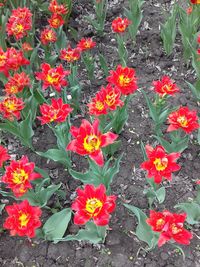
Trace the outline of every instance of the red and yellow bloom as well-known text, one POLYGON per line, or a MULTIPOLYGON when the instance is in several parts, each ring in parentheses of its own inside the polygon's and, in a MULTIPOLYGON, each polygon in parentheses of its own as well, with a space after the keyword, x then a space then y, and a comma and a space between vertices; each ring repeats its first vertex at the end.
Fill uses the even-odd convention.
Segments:
POLYGON ((185 213, 180 214, 172 213, 166 210, 162 212, 157 212, 153 210, 150 210, 150 216, 146 221, 152 228, 153 231, 160 232, 160 234, 158 242, 158 246, 160 247, 166 243, 168 241, 172 239, 178 243, 185 245, 191 244, 190 243, 190 239, 192 239, 192 233, 191 233, 184 228, 184 223, 187 216, 185 213))
POLYGON ((68 11, 67 7, 64 7, 66 6, 62 4, 58 4, 57 0, 52 0, 49 5, 49 8, 48 8, 51 13, 59 14, 60 15, 64 15, 68 13, 68 11))
POLYGON ((78 42, 77 47, 77 48, 81 50, 82 51, 90 50, 91 49, 96 46, 96 42, 93 41, 92 38, 83 38, 78 42))
POLYGON ((77 61, 80 57, 81 53, 79 49, 77 48, 72 49, 69 45, 67 49, 61 49, 60 52, 60 59, 63 60, 67 61, 69 63, 77 61))
POLYGON ((166 95, 173 95, 178 92, 180 91, 180 90, 174 82, 175 81, 171 80, 169 76, 163 76, 161 80, 155 81, 153 81, 153 84, 155 92, 159 94, 162 98, 163 97, 166 95))
POLYGON ((120 90, 123 95, 128 95, 134 93, 138 88, 137 83, 137 79, 135 75, 135 70, 131 68, 125 67, 120 66, 122 65, 118 65, 116 70, 115 71, 113 70, 110 71, 110 76, 106 78, 108 82, 114 85, 120 90))
POLYGON ((2 167, 4 162, 10 159, 10 155, 8 153, 7 149, 0 145, 0 169, 2 167))
POLYGON ((96 225, 101 226, 103 226, 108 225, 110 217, 110 212, 111 214, 114 210, 116 206, 115 202, 116 200, 116 196, 112 195, 113 196, 107 196, 106 194, 106 190, 105 186, 102 184, 95 188, 93 185, 86 184, 83 190, 79 189, 76 190, 77 194, 77 198, 76 199, 72 204, 71 208, 76 212, 74 216, 74 223, 80 225, 86 224, 88 221, 92 219, 96 225))
POLYGON ((6 26, 6 30, 8 35, 11 36, 13 36, 18 40, 22 38, 27 35, 27 31, 31 29, 32 25, 32 14, 28 8, 24 7, 24 8, 19 7, 16 9, 12 10, 12 12, 11 17, 10 17, 6 26))
POLYGON ((176 111, 171 113, 168 117, 168 123, 170 124, 167 130, 169 132, 181 129, 188 134, 189 134, 193 131, 199 128, 200 126, 198 122, 198 120, 197 111, 193 110, 189 110, 189 108, 187 107, 181 107, 176 111))
POLYGON ((21 66, 25 65, 29 65, 30 63, 30 61, 25 58, 23 52, 19 50, 17 50, 14 47, 8 48, 6 52, 2 54, 0 49, 0 71, 4 73, 8 78, 9 74, 9 70, 17 71, 21 66))
POLYGON ((200 0, 191 0, 189 1, 193 4, 200 4, 200 0))
POLYGON ((6 94, 10 95, 15 94, 16 94, 23 91, 23 90, 26 86, 30 86, 30 79, 28 75, 24 72, 20 72, 22 73, 16 73, 8 78, 8 82, 5 85, 5 90, 6 94))
POLYGON ((11 161, 10 165, 6 167, 6 171, 2 178, 2 183, 3 181, 6 185, 7 183, 7 188, 10 188, 13 192, 16 197, 19 197, 25 194, 28 190, 32 188, 30 181, 40 178, 42 178, 40 174, 34 172, 35 165, 33 162, 29 162, 27 156, 22 156, 21 160, 15 161, 11 161))
POLYGON ((45 28, 45 29, 41 31, 40 38, 42 44, 44 45, 48 45, 49 43, 53 43, 57 41, 57 39, 56 32, 52 29, 48 27, 45 28))
POLYGON ((40 112, 42 115, 43 116, 37 118, 41 121, 41 123, 42 125, 47 123, 56 122, 60 123, 66 121, 67 116, 68 116, 73 109, 71 108, 69 104, 64 104, 62 98, 58 98, 60 99, 52 99, 51 101, 51 105, 45 104, 41 105, 40 108, 40 112))
POLYGON ((5 221, 3 225, 4 228, 10 230, 11 237, 12 236, 16 235, 23 236, 27 236, 31 238, 35 237, 35 230, 41 226, 41 223, 40 219, 42 212, 40 208, 38 207, 34 207, 29 204, 28 200, 25 200, 19 204, 15 203, 12 205, 6 207, 5 209, 9 216, 5 221))
POLYGON ((48 20, 49 25, 53 28, 58 28, 64 24, 64 20, 63 20, 62 16, 56 13, 54 13, 48 20))
POLYGON ((75 139, 70 142, 67 147, 66 150, 70 150, 77 153, 78 154, 83 156, 87 155, 100 166, 103 166, 104 163, 103 154, 101 150, 102 147, 105 147, 111 144, 117 139, 118 135, 115 134, 111 132, 108 132, 104 134, 101 133, 98 128, 99 126, 99 121, 97 118, 92 125, 86 120, 84 119, 81 124, 80 128, 79 128, 72 126, 70 130, 70 131, 72 135, 75 139))
POLYGON ((132 22, 126 18, 117 17, 117 18, 112 21, 112 28, 113 32, 118 33, 123 33, 132 22))
POLYGON ((3 72, 7 77, 8 73, 7 68, 6 69, 7 56, 6 51, 5 53, 1 47, 0 48, 0 72, 3 72))
POLYGON ((43 71, 36 73, 36 78, 37 80, 41 80, 43 81, 43 85, 42 87, 44 90, 48 88, 50 86, 56 90, 57 92, 61 92, 61 87, 63 86, 67 86, 68 84, 68 83, 65 79, 66 76, 70 74, 70 72, 69 71, 65 71, 61 63, 58 67, 53 68, 48 64, 47 63, 43 63, 42 65, 41 63, 41 70, 43 71))
POLYGON ((102 87, 101 89, 96 95, 88 105, 89 109, 89 114, 92 115, 98 116, 103 114, 107 114, 109 108, 111 110, 116 110, 118 106, 122 107, 124 103, 120 100, 121 93, 117 87, 114 87, 110 84, 109 83, 106 87, 102 87))
POLYGON ((7 96, 9 97, 5 97, 0 103, 0 113, 3 117, 3 118, 13 121, 15 117, 18 121, 20 118, 20 111, 23 110, 24 106, 24 103, 22 99, 14 96, 7 96))
POLYGON ((181 167, 175 161, 179 158, 181 154, 179 153, 175 153, 167 154, 165 150, 162 146, 156 146, 155 150, 154 148, 148 145, 146 145, 146 153, 148 158, 149 159, 141 164, 141 168, 147 171, 147 177, 150 178, 154 178, 154 182, 156 183, 160 183, 162 182, 162 178, 164 178, 170 181, 172 178, 172 172, 178 171, 181 167))
POLYGON ((101 91, 96 94, 96 95, 88 105, 87 103, 87 105, 89 109, 89 113, 90 115, 99 116, 105 114, 107 114, 107 106, 105 102, 104 103, 104 98, 101 92, 101 91))
POLYGON ((105 87, 102 87, 100 93, 101 91, 102 97, 103 95, 104 102, 109 109, 112 110, 116 110, 118 106, 121 107, 122 107, 124 103, 120 100, 121 94, 120 90, 115 86, 111 86, 111 84, 109 84, 105 87))
POLYGON ((34 50, 33 49, 33 48, 30 43, 26 42, 25 41, 22 45, 22 50, 26 52, 34 50))

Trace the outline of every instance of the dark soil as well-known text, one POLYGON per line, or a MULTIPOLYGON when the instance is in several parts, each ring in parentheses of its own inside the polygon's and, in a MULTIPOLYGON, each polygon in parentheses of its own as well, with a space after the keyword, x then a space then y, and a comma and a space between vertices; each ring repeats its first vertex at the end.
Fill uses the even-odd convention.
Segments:
MULTIPOLYGON (((155 144, 151 119, 148 116, 148 111, 142 94, 139 89, 129 107, 129 120, 120 137, 124 154, 119 173, 112 184, 112 193, 118 196, 118 203, 116 211, 112 216, 109 231, 104 245, 92 245, 85 242, 66 242, 55 244, 39 240, 35 240, 31 243, 26 239, 10 237, 7 232, 3 232, 0 237, 0 266, 10 267, 15 266, 41 266, 45 267, 64 266, 106 267, 110 266, 117 267, 141 266, 150 267, 191 267, 200 267, 200 243, 195 234, 190 246, 183 247, 187 258, 184 262, 181 253, 169 244, 148 253, 141 248, 145 248, 145 244, 139 241, 134 234, 136 219, 123 207, 122 203, 130 203, 148 212, 148 203, 142 191, 146 185, 144 172, 140 170, 140 165, 143 160, 140 145, 141 141, 155 144)), ((170 6, 171 1, 157 0, 148 0, 144 5, 144 16, 137 39, 136 45, 128 44, 129 56, 129 67, 135 67, 140 88, 144 88, 148 91, 153 80, 157 80, 164 74, 169 74, 177 83, 181 89, 181 93, 173 100, 174 104, 188 105, 195 110, 199 108, 187 86, 185 80, 193 82, 192 68, 187 69, 182 57, 182 50, 179 37, 173 55, 168 57, 164 54, 158 25, 164 21, 163 11, 170 6)), ((96 37, 94 32, 84 19, 85 15, 94 12, 88 0, 76 0, 70 23, 72 27, 76 27, 80 37, 93 35, 98 44, 96 49, 106 55, 111 70, 118 62, 116 46, 113 34, 110 29, 111 21, 116 17, 123 14, 123 7, 127 4, 126 0, 109 0, 109 10, 106 25, 105 36, 101 38, 96 37)), ((174 178, 171 184, 167 186, 167 197, 165 203, 158 208, 162 209, 172 209, 179 202, 185 201, 194 194, 194 181, 200 178, 200 170, 199 159, 200 147, 191 139, 189 146, 180 159, 181 169, 174 178)), ((71 178, 61 165, 37 156, 21 146, 15 139, 9 138, 8 145, 12 150, 12 154, 20 155, 25 154, 40 167, 49 171, 52 178, 55 182, 63 181, 69 202, 66 206, 70 206, 70 197, 79 183, 71 178)), ((96 93, 100 85, 105 84, 102 72, 97 69, 95 83, 91 84, 86 80, 85 70, 80 71, 81 80, 84 87, 83 94, 83 103, 89 102, 89 98, 96 93)), ((38 127, 34 139, 34 145, 38 150, 43 151, 55 146, 55 139, 47 128, 38 127)), ((75 163, 79 169, 87 167, 84 160, 78 157, 74 157, 75 163)), ((77 227, 71 225, 69 232, 76 233, 77 227)), ((192 231, 200 236, 200 230, 196 227, 192 231)), ((83 104, 83 113, 85 109, 83 104)))

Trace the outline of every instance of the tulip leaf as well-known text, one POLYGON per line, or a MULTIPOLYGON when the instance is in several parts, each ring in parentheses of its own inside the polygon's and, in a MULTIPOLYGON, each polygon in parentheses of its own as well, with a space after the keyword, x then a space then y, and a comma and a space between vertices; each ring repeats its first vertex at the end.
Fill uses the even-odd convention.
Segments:
POLYGON ((171 54, 173 49, 176 36, 176 20, 178 9, 177 10, 177 5, 175 4, 172 11, 171 15, 168 18, 165 24, 163 26, 162 24, 161 33, 161 37, 163 41, 165 52, 166 50, 167 55, 169 55, 171 54))
POLYGON ((88 183, 92 183, 91 179, 92 180, 93 180, 91 176, 91 173, 89 172, 83 173, 75 171, 71 169, 69 169, 69 172, 73 178, 80 180, 82 182, 87 184, 88 183))
POLYGON ((5 206, 5 204, 0 204, 0 215, 1 215, 3 210, 5 206))
POLYGON ((194 224, 199 224, 200 222, 200 205, 194 202, 190 202, 192 203, 181 203, 175 206, 175 208, 181 209, 182 210, 186 212, 187 216, 186 220, 189 224, 193 225, 194 224))
POLYGON ((145 98, 147 105, 149 109, 149 112, 150 116, 153 120, 153 121, 157 123, 158 121, 158 115, 156 111, 156 108, 147 95, 145 91, 144 93, 143 89, 142 92, 145 98))
POLYGON ((19 198, 22 199, 20 200, 27 199, 30 203, 30 204, 34 206, 38 206, 42 207, 46 206, 46 205, 48 201, 55 192, 61 187, 61 183, 57 185, 55 185, 53 184, 45 188, 43 186, 40 191, 29 190, 26 194, 19 198))
POLYGON ((65 151, 57 149, 49 149, 48 151, 44 152, 39 152, 37 151, 36 153, 41 156, 52 160, 60 163, 64 165, 69 167, 70 165, 70 159, 68 157, 67 153, 65 151))
POLYGON ((156 197, 158 200, 159 204, 162 204, 164 201, 166 196, 166 192, 165 187, 163 187, 159 188, 157 191, 156 189, 155 195, 156 193, 156 197))
POLYGON ((157 238, 156 240, 155 235, 151 228, 146 222, 147 217, 145 213, 140 209, 132 205, 126 204, 124 204, 125 207, 133 213, 135 214, 138 220, 138 224, 136 230, 136 236, 141 240, 147 243, 150 249, 154 248, 157 243, 157 238))
POLYGON ((69 235, 61 239, 54 240, 56 241, 54 242, 65 241, 71 241, 75 240, 80 241, 84 241, 82 240, 88 241, 94 244, 101 243, 99 242, 103 243, 105 239, 106 233, 106 226, 99 226, 95 225, 92 221, 90 221, 85 225, 85 229, 81 229, 76 235, 69 235))
POLYGON ((70 208, 68 208, 61 210, 61 211, 54 214, 46 221, 42 229, 44 236, 45 239, 48 240, 53 241, 59 238, 62 238, 66 230, 71 219, 71 215, 72 213, 70 208))
POLYGON ((31 138, 34 134, 32 127, 32 117, 31 110, 28 114, 27 118, 18 125, 21 127, 19 127, 22 138, 28 143, 32 142, 31 141, 31 138))

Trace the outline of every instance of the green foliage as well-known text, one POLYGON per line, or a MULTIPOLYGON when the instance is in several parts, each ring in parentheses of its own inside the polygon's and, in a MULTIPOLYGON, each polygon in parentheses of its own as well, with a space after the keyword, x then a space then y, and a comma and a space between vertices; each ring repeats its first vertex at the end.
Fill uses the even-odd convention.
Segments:
POLYGON ((50 217, 48 219, 45 223, 42 228, 43 235, 46 240, 55 241, 56 243, 56 239, 62 238, 66 231, 69 223, 71 219, 71 213, 72 215, 71 209, 67 208, 62 210, 61 211, 54 214, 50 217))
POLYGON ((190 202, 192 203, 181 203, 176 205, 175 208, 177 208, 181 210, 182 210, 187 213, 187 217, 186 220, 189 224, 193 225, 194 224, 199 224, 200 222, 200 206, 199 204, 195 202, 190 202))
POLYGON ((168 18, 164 25, 161 26, 161 37, 163 41, 165 52, 166 50, 167 55, 169 55, 172 53, 175 41, 176 35, 176 20, 178 9, 178 8, 177 4, 175 4, 172 10, 171 14, 168 18))
POLYGON ((146 222, 147 217, 145 213, 140 209, 134 206, 128 204, 124 204, 124 206, 136 216, 138 220, 138 224, 135 233, 138 238, 148 244, 148 250, 154 249, 157 244, 158 240, 158 236, 157 233, 153 232, 151 229, 151 228, 146 222))
MULTIPOLYGON (((148 197, 149 207, 152 208, 152 204, 156 201, 158 201, 159 204, 162 204, 164 201, 166 196, 166 192, 165 187, 161 187, 158 189, 157 189, 152 186, 152 187, 146 189, 142 192, 146 195, 147 199, 148 197)), ((147 181, 152 180, 147 178, 147 181)))
POLYGON ((190 83, 186 81, 186 82, 188 85, 193 94, 194 98, 195 96, 196 101, 200 101, 200 80, 199 80, 194 84, 196 85, 193 85, 190 83))
POLYGON ((69 171, 73 178, 74 178, 79 180, 85 184, 93 184, 96 186, 101 185, 99 184, 104 184, 107 190, 107 192, 110 192, 110 186, 112 182, 114 177, 119 171, 120 164, 123 154, 117 158, 112 165, 110 164, 112 159, 111 158, 105 163, 103 167, 99 167, 96 163, 91 160, 89 160, 90 167, 88 171, 84 173, 78 172, 71 169, 69 169, 69 171))
POLYGON ((26 199, 29 201, 30 205, 34 206, 38 206, 42 207, 46 206, 48 201, 57 190, 61 187, 61 183, 57 185, 52 184, 47 187, 44 187, 39 185, 34 189, 36 190, 30 190, 24 195, 19 199, 23 200, 26 199))
POLYGON ((158 136, 154 136, 165 149, 168 153, 176 152, 180 152, 181 154, 186 148, 187 150, 189 140, 189 136, 187 135, 186 135, 182 137, 179 135, 178 137, 174 136, 177 134, 172 132, 170 134, 171 142, 168 141, 162 137, 158 136))
POLYGON ((107 10, 108 0, 102 0, 98 2, 95 0, 93 0, 95 10, 96 18, 95 20, 89 16, 87 16, 85 17, 88 22, 93 26, 99 36, 102 36, 104 32, 104 27, 106 18, 107 10))
POLYGON ((69 235, 61 239, 54 240, 56 241, 54 242, 65 241, 71 241, 75 240, 80 241, 84 241, 82 240, 88 241, 94 244, 101 243, 102 243, 105 241, 106 231, 106 226, 99 226, 95 225, 92 221, 90 221, 85 225, 85 229, 81 229, 76 235, 69 235))
POLYGON ((138 30, 139 27, 143 17, 142 10, 142 5, 143 5, 145 1, 141 0, 129 0, 129 8, 124 8, 124 13, 127 18, 132 21, 131 25, 129 25, 128 30, 129 28, 129 33, 133 41, 135 41, 138 30))
POLYGON ((58 162, 62 164, 67 167, 69 167, 71 165, 70 160, 68 157, 67 152, 63 151, 64 150, 54 149, 50 149, 45 152, 39 152, 37 151, 36 153, 41 156, 52 160, 56 162, 58 162))
POLYGON ((99 60, 101 67, 102 68, 104 72, 104 76, 107 77, 109 74, 109 70, 107 62, 105 57, 101 54, 99 54, 99 60))

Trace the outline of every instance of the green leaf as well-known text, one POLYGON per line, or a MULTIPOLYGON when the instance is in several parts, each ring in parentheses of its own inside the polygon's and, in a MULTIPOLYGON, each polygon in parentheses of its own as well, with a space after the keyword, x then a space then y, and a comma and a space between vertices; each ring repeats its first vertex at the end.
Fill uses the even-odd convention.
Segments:
POLYGON ((19 128, 15 126, 15 125, 10 122, 5 122, 7 123, 0 123, 0 129, 6 132, 8 132, 14 135, 15 136, 19 136, 17 137, 21 138, 20 131, 19 133, 19 128))
POLYGON ((93 179, 94 178, 90 177, 91 172, 90 174, 90 172, 83 173, 75 171, 71 169, 69 169, 69 172, 72 177, 79 180, 85 184, 88 183, 92 183, 93 179))
POLYGON ((159 202, 159 204, 162 204, 164 201, 166 196, 166 192, 165 187, 162 187, 158 189, 155 193, 157 198, 159 202))
POLYGON ((150 115, 154 122, 158 122, 158 115, 156 111, 156 107, 154 105, 148 97, 146 93, 146 91, 145 93, 142 89, 142 92, 145 98, 146 102, 148 106, 150 115))
POLYGON ((95 225, 92 221, 90 221, 86 224, 85 229, 78 230, 80 231, 75 235, 69 235, 64 238, 56 240, 59 241, 71 241, 75 240, 80 241, 88 241, 94 244, 101 243, 99 242, 104 242, 106 234, 106 227, 100 226, 95 225))
POLYGON ((200 101, 200 81, 197 82, 195 86, 190 83, 186 81, 186 82, 188 85, 193 94, 196 99, 196 101, 200 101))
POLYGON ((186 212, 187 213, 187 217, 186 220, 189 224, 193 225, 194 224, 199 224, 200 222, 200 205, 194 202, 190 202, 192 203, 181 203, 175 206, 175 208, 181 209, 182 210, 186 212))
POLYGON ((34 132, 32 128, 32 117, 31 110, 28 114, 27 118, 19 124, 19 130, 22 137, 27 143, 31 143, 31 139, 34 134, 34 132))
POLYGON ((46 188, 43 188, 43 186, 39 192, 35 192, 34 190, 30 190, 24 195, 19 199, 27 199, 30 203, 30 204, 34 206, 38 206, 42 207, 46 206, 46 205, 48 201, 55 192, 61 187, 61 183, 57 185, 51 185, 46 188))
POLYGON ((177 4, 175 4, 172 11, 171 15, 168 18, 166 22, 161 28, 161 37, 163 41, 165 52, 166 50, 167 55, 169 55, 172 53, 176 36, 176 18, 178 9, 177 8, 177 4))
POLYGON ((120 167, 120 163, 123 156, 123 152, 115 161, 112 167, 111 168, 110 163, 107 168, 106 163, 104 166, 102 178, 103 182, 109 192, 109 189, 114 177, 119 171, 120 167))
POLYGON ((71 219, 71 216, 72 212, 70 208, 66 208, 61 211, 54 214, 46 221, 42 229, 46 240, 54 241, 55 239, 62 238, 66 230, 71 219))
POLYGON ((144 160, 145 162, 148 158, 146 152, 145 146, 142 140, 141 143, 141 148, 144 160))
POLYGON ((102 54, 99 54, 99 61, 102 69, 103 69, 105 77, 107 77, 109 75, 109 71, 106 59, 105 58, 102 54))
POLYGON ((3 210, 5 206, 5 204, 0 204, 0 215, 1 215, 3 210))
POLYGON ((36 153, 41 156, 52 160, 56 162, 58 162, 66 166, 70 166, 70 159, 68 157, 66 152, 62 150, 56 149, 49 149, 48 151, 44 152, 39 152, 37 151, 36 153))
POLYGON ((136 229, 136 236, 141 240, 147 243, 149 247, 149 248, 153 248, 158 243, 156 242, 152 243, 153 240, 155 235, 154 236, 154 232, 151 229, 151 228, 146 222, 147 217, 145 213, 143 211, 136 207, 128 204, 124 204, 125 207, 135 214, 138 220, 138 225, 136 229))

